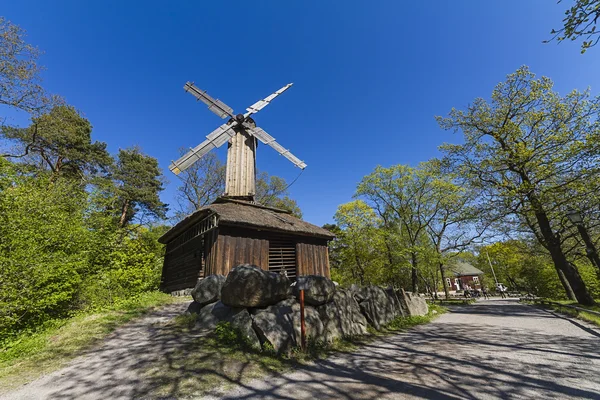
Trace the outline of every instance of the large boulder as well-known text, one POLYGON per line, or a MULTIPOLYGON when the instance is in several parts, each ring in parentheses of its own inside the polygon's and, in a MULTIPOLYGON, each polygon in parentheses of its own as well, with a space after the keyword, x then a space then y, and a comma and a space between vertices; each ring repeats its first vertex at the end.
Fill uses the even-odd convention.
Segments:
POLYGON ((240 334, 246 341, 249 346, 255 349, 260 349, 261 347, 260 341, 253 327, 253 323, 252 318, 247 310, 243 308, 243 310, 232 315, 229 321, 232 327, 237 330, 240 334))
POLYGON ((208 330, 210 331, 214 330, 218 323, 224 321, 229 321, 232 316, 243 309, 235 309, 224 304, 220 301, 218 301, 204 306, 198 314, 196 321, 196 328, 200 330, 208 330))
POLYGON ((291 293, 291 282, 285 275, 263 270, 256 266, 248 264, 244 264, 233 268, 229 273, 221 290, 221 302, 232 307, 264 307, 275 304, 289 297, 291 293))
POLYGON ((380 330, 397 316, 398 312, 394 306, 393 302, 384 290, 379 287, 371 285, 363 287, 355 296, 355 298, 363 299, 359 304, 361 311, 368 321, 375 329, 380 330))
POLYGON ((428 306, 426 302, 425 298, 421 297, 417 294, 415 294, 401 290, 400 300, 404 309, 406 310, 409 316, 423 316, 429 313, 428 306))
POLYGON ((323 337, 325 342, 330 342, 340 337, 350 337, 359 335, 363 335, 367 333, 367 321, 365 317, 362 313, 358 303, 349 291, 338 288, 333 297, 331 302, 326 303, 316 308, 322 321, 324 330, 323 337))
POLYGON ((300 289, 304 289, 304 302, 314 306, 319 306, 328 302, 332 299, 335 293, 336 289, 334 282, 324 276, 312 275, 298 277, 293 289, 295 297, 299 300, 299 295, 300 289))
POLYGON ((195 314, 199 314, 200 310, 204 307, 195 301, 192 301, 188 306, 188 307, 184 314, 188 315, 195 314))
POLYGON ((400 301, 396 291, 391 287, 388 287, 388 288, 384 290, 386 294, 391 301, 394 307, 395 315, 398 316, 405 317, 406 315, 402 307, 402 305, 400 301))
POLYGON ((259 348, 260 342, 252 327, 252 320, 247 310, 243 308, 236 308, 230 307, 220 301, 206 305, 202 308, 198 314, 196 322, 196 328, 202 331, 210 331, 214 330, 219 322, 229 322, 233 328, 239 331, 242 336, 246 339, 248 344, 252 347, 259 348))
POLYGON ((195 301, 202 306, 215 302, 220 299, 221 295, 221 290, 223 285, 226 280, 226 277, 222 275, 210 275, 198 281, 198 282, 192 291, 191 294, 195 301))
MULTIPOLYGON (((301 345, 301 325, 300 307, 299 303, 294 299, 287 299, 264 309, 255 309, 252 316, 253 322, 253 327, 262 343, 268 342, 277 353, 289 353, 293 347, 301 345)), ((312 306, 305 306, 305 323, 307 338, 321 339, 323 335, 323 325, 319 317, 319 313, 312 306)))

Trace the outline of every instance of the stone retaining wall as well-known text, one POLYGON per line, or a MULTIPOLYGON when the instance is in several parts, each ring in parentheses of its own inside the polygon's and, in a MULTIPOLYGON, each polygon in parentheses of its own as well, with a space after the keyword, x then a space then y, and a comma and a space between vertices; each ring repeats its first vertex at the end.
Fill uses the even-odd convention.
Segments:
POLYGON ((305 316, 307 336, 325 342, 330 342, 338 338, 362 335, 366 334, 368 324, 379 331, 397 316, 426 315, 429 309, 424 298, 401 290, 385 289, 373 285, 361 287, 356 285, 344 290, 323 276, 302 276, 292 284, 285 276, 264 270, 252 265, 245 264, 232 269, 226 278, 222 276, 209 276, 198 282, 192 293, 195 300, 188 306, 188 311, 197 315, 197 328, 211 330, 221 321, 229 322, 245 336, 251 346, 259 348, 267 342, 279 353, 287 353, 295 346, 300 346, 300 316, 299 291, 303 288, 305 295, 305 316))

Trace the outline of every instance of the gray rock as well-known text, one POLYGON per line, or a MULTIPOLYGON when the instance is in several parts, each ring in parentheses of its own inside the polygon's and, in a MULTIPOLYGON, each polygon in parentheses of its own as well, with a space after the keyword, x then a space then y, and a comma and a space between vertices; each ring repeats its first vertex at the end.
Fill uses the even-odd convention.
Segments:
POLYGON ((230 271, 224 284, 221 290, 221 302, 232 307, 264 307, 275 304, 289 296, 291 292, 290 281, 286 276, 273 272, 265 271, 254 265, 245 264, 235 267, 230 271))
POLYGON ((198 314, 196 322, 196 328, 203 330, 214 330, 217 324, 222 321, 228 321, 236 311, 240 311, 240 309, 236 310, 224 304, 220 301, 218 301, 204 306, 198 314))
POLYGON ((428 306, 426 302, 425 298, 421 297, 417 294, 414 294, 410 292, 404 292, 403 290, 401 291, 402 295, 400 300, 403 304, 404 302, 403 306, 407 311, 408 316, 422 316, 427 315, 428 311, 428 306))
MULTIPOLYGON (((278 353, 289 353, 294 346, 299 346, 301 342, 301 329, 300 304, 294 299, 287 299, 264 309, 254 309, 252 317, 253 323, 253 327, 262 343, 268 342, 274 349, 278 353)), ((321 339, 323 335, 323 325, 319 317, 319 313, 312 307, 307 305, 305 308, 305 322, 307 338, 321 339)))
POLYGON ((399 316, 404 317, 406 316, 405 312, 404 312, 400 301, 396 292, 392 287, 388 287, 388 288, 383 290, 387 293, 386 294, 391 301, 393 305, 394 309, 394 312, 397 318, 399 316))
POLYGON ((295 297, 299 300, 299 288, 304 288, 304 295, 305 303, 315 306, 321 305, 331 301, 335 293, 336 289, 334 282, 324 276, 312 275, 298 277, 293 289, 295 297))
POLYGON ((331 302, 322 305, 317 308, 324 330, 323 337, 325 342, 330 342, 340 337, 350 337, 359 335, 363 335, 367 333, 367 320, 361 312, 359 304, 349 292, 338 288, 331 302))
POLYGON ((256 349, 260 349, 261 345, 258 337, 256 333, 253 328, 253 322, 251 317, 249 313, 245 308, 240 311, 235 313, 231 316, 229 321, 234 329, 237 329, 250 347, 256 349))
POLYGON ((366 300, 365 293, 363 290, 363 287, 359 286, 355 284, 353 284, 348 288, 348 292, 360 303, 362 301, 366 300))
POLYGON ((382 288, 375 286, 367 286, 362 288, 358 293, 358 297, 363 299, 359 304, 361 311, 368 321, 375 329, 380 330, 397 316, 398 312, 390 298, 382 288))
POLYGON ((194 288, 191 292, 191 294, 195 301, 202 306, 215 302, 221 298, 221 290, 224 283, 226 279, 226 277, 222 275, 210 275, 200 280, 199 280, 194 288))
POLYGON ((199 314, 200 311, 202 307, 202 305, 201 305, 195 301, 192 301, 188 306, 188 307, 184 314, 199 314))
POLYGON ((200 311, 197 317, 196 328, 202 331, 210 331, 214 330, 219 322, 229 322, 234 329, 237 329, 251 347, 256 348, 260 348, 260 342, 255 332, 252 327, 252 319, 248 311, 243 308, 236 308, 230 307, 219 301, 205 306, 200 311))

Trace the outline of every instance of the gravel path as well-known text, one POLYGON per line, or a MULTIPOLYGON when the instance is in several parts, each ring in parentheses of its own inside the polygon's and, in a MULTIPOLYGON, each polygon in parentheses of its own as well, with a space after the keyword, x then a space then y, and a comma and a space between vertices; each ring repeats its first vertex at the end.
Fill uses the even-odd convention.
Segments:
MULTIPOLYGON (((248 399, 258 398, 277 399, 489 399, 525 398, 561 399, 574 398, 600 399, 600 331, 584 323, 528 306, 518 304, 513 300, 480 301, 470 307, 458 307, 429 324, 415 328, 406 333, 390 336, 372 343, 355 352, 333 357, 282 375, 240 384, 230 391, 205 398, 248 399)), ((121 328, 97 348, 71 362, 68 367, 46 376, 0 398, 5 399, 115 399, 144 398, 147 384, 140 376, 139 370, 161 357, 167 357, 171 350, 181 344, 181 338, 157 337, 155 328, 184 309, 186 305, 176 304, 121 328)))
POLYGON ((457 307, 430 324, 418 327, 406 333, 387 337, 350 354, 344 354, 278 377, 254 381, 222 395, 204 398, 249 399, 253 398, 276 399, 517 399, 569 399, 573 398, 600 399, 600 331, 580 321, 568 319, 550 312, 519 304, 514 300, 483 300, 469 307, 457 307))
MULTIPOLYGON (((67 400, 90 399, 124 399, 137 398, 138 389, 144 386, 140 371, 142 367, 148 365, 166 353, 165 349, 169 348, 173 339, 160 335, 160 327, 173 318, 185 311, 189 303, 173 303, 117 329, 103 341, 101 345, 91 349, 71 362, 67 367, 47 375, 12 392, 0 395, 0 399, 12 400, 39 399, 63 399, 67 400)), ((180 343, 172 343, 175 348, 180 343)))

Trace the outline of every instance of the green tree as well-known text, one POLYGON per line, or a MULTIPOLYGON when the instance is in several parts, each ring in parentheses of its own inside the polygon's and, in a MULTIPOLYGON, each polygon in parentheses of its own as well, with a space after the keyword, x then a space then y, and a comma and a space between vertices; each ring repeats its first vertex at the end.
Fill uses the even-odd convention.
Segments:
POLYGON ((574 41, 581 37, 585 37, 581 46, 581 54, 585 53, 588 49, 596 45, 600 39, 599 31, 596 29, 598 20, 600 16, 600 0, 575 0, 574 4, 565 11, 565 17, 563 20, 563 27, 558 30, 553 29, 551 33, 553 36, 548 42, 556 39, 559 43, 566 39, 574 41))
MULTIPOLYGON (((180 174, 181 184, 178 189, 177 196, 179 207, 177 214, 177 219, 181 220, 194 211, 213 202, 217 197, 224 193, 226 168, 224 164, 219 160, 216 154, 211 152, 204 156, 191 166, 180 174)), ((185 154, 188 150, 181 150, 181 155, 185 154)))
POLYGON ((4 157, 19 159, 41 170, 49 170, 56 176, 66 176, 84 179, 87 174, 95 174, 101 171, 105 173, 113 161, 106 149, 106 144, 102 142, 92 142, 91 135, 92 128, 90 122, 82 116, 74 107, 61 105, 53 107, 49 112, 33 118, 31 126, 24 128, 5 126, 0 129, 0 136, 16 143, 19 148, 19 152, 14 154, 3 154, 4 157))
POLYGON ((548 254, 535 240, 518 239, 520 240, 510 239, 479 248, 476 264, 491 280, 495 273, 498 282, 504 284, 515 290, 524 291, 539 296, 553 298, 561 297, 561 284, 548 254), (489 264, 493 266, 493 272, 489 264))
POLYGON ((432 175, 430 186, 432 206, 427 208, 432 209, 431 216, 427 224, 426 230, 435 254, 433 262, 437 263, 444 292, 446 298, 449 298, 449 289, 447 285, 445 273, 447 261, 461 255, 463 251, 467 250, 477 243, 484 239, 490 225, 489 221, 479 218, 476 205, 478 197, 475 191, 460 185, 456 183, 456 176, 442 173, 440 160, 432 160, 421 165, 424 173, 432 175))
POLYGON ((387 168, 377 166, 374 172, 364 177, 358 185, 356 196, 365 198, 385 222, 386 227, 396 227, 402 231, 402 235, 406 241, 406 249, 410 255, 412 291, 416 293, 419 289, 419 254, 427 243, 426 235, 428 226, 437 212, 435 194, 432 190, 432 183, 436 179, 423 168, 414 168, 404 165, 398 165, 387 168))
POLYGON ((117 183, 117 193, 120 203, 120 209, 119 226, 122 227, 128 224, 140 211, 144 217, 164 219, 168 207, 160 199, 159 194, 163 190, 162 175, 156 159, 142 153, 138 147, 128 149, 119 149, 118 160, 113 175, 114 179, 117 183))
POLYGON ((276 176, 271 176, 267 173, 265 171, 258 173, 256 183, 256 193, 255 198, 257 202, 267 206, 278 208, 289 211, 292 214, 299 218, 302 218, 302 213, 295 200, 291 199, 288 194, 288 185, 284 178, 276 176))
POLYGON ((337 240, 339 264, 332 272, 332 278, 343 284, 356 283, 364 284, 369 283, 380 283, 381 272, 384 262, 382 255, 384 248, 383 238, 379 229, 380 220, 371 207, 361 200, 356 200, 339 206, 334 217, 339 230, 337 240))
POLYGON ((50 184, 50 175, 29 176, 19 173, 15 165, 0 158, 0 279, 2 285, 0 292, 0 341, 18 330, 35 327, 47 320, 67 315, 72 308, 86 265, 86 242, 90 232, 83 227, 85 192, 76 184, 66 179, 59 179, 50 184))
POLYGON ((41 85, 40 73, 42 69, 38 64, 39 50, 25 41, 25 33, 21 28, 0 16, 0 104, 33 113, 38 112, 46 107, 49 102, 41 85))
POLYGON ((523 225, 549 253, 567 293, 571 290, 581 304, 592 304, 593 300, 576 268, 568 261, 561 245, 561 236, 556 234, 559 220, 564 219, 567 207, 574 204, 583 196, 582 185, 597 182, 600 171, 598 144, 600 102, 598 98, 591 98, 588 92, 573 91, 563 97, 552 90, 553 84, 549 78, 536 79, 527 67, 521 67, 496 87, 489 102, 480 97, 464 111, 452 109, 448 118, 437 118, 442 128, 463 132, 464 144, 442 146, 446 161, 458 176, 464 177, 465 183, 482 192, 481 203, 488 207, 482 217, 502 217, 514 226, 523 225))

